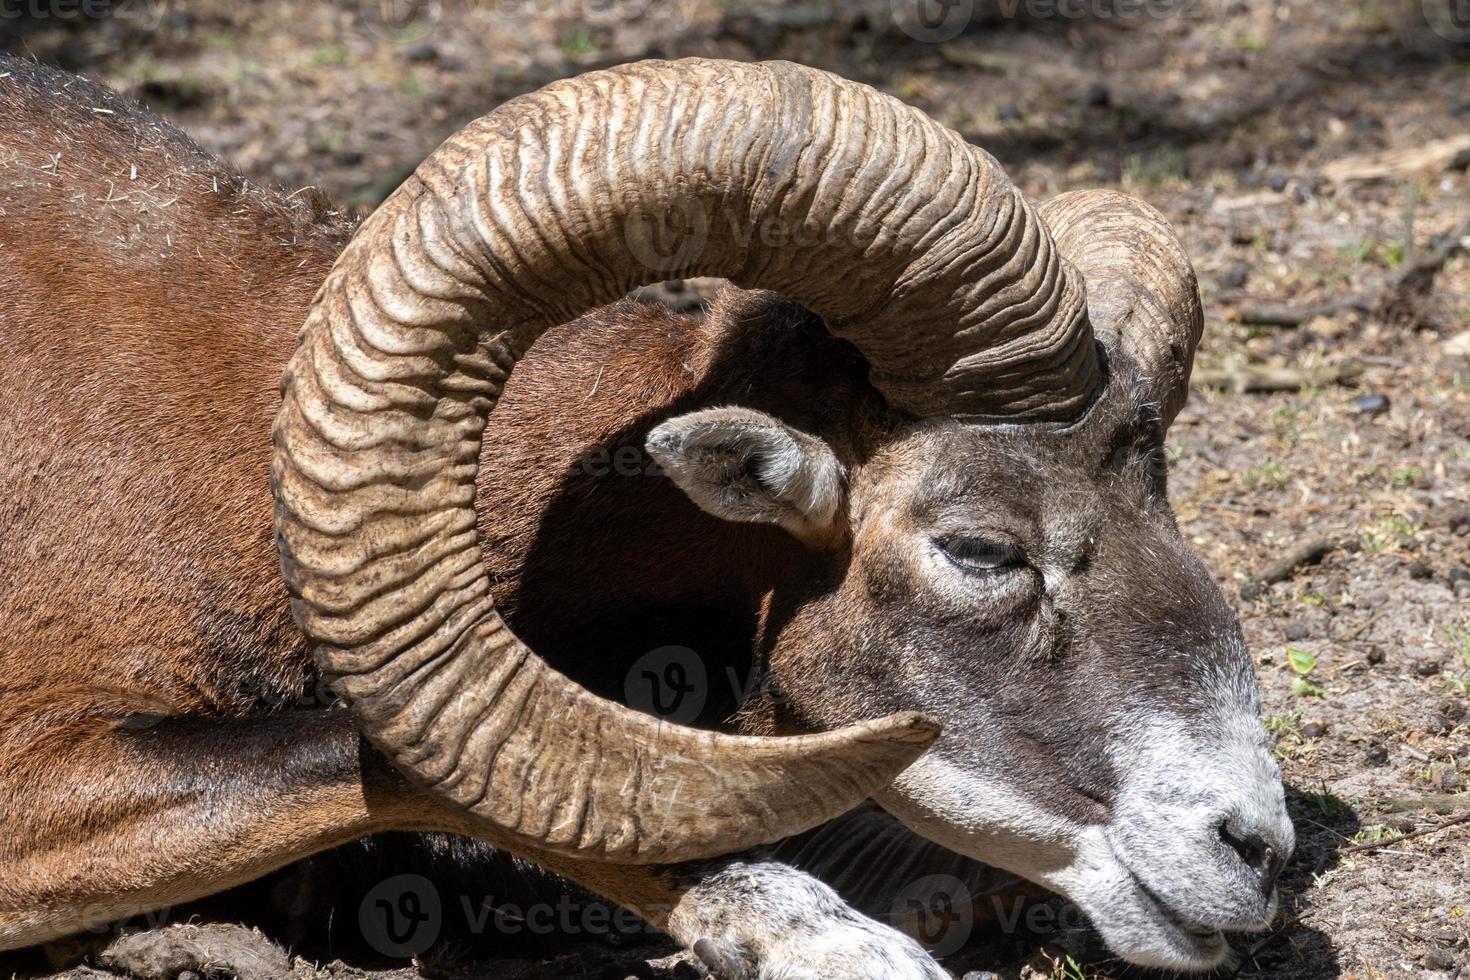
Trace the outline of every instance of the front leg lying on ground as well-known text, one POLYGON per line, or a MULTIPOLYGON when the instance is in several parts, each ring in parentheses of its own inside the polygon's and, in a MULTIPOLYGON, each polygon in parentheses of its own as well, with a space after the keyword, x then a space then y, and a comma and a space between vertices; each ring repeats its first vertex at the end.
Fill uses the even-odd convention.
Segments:
POLYGON ((960 883, 959 893, 979 895, 1005 875, 960 857, 914 835, 876 807, 862 808, 804 835, 758 853, 689 865, 662 868, 615 866, 540 856, 538 862, 639 913, 696 952, 719 980, 814 980, 821 978, 946 978, 950 976, 915 940, 884 923, 909 885, 939 874, 960 883), (839 892, 803 868, 808 868, 837 885, 839 892))
POLYGON ((704 878, 686 892, 667 928, 680 940, 692 946, 721 979, 847 976, 860 977, 948 976, 918 944, 898 928, 924 935, 944 954, 959 948, 968 938, 977 902, 1019 882, 1016 876, 994 869, 919 837, 871 802, 818 828, 761 851, 758 857, 710 868, 704 878))
POLYGON ((643 916, 695 952, 718 980, 940 980, 951 977, 917 942, 892 928, 857 912, 828 886, 804 872, 775 861, 729 859, 675 867, 615 866, 538 857, 541 863, 643 916))
POLYGON ((827 884, 779 862, 730 863, 686 892, 666 926, 677 939, 690 945, 719 980, 823 980, 832 976, 878 980, 948 980, 949 975, 915 940, 851 908, 827 884))

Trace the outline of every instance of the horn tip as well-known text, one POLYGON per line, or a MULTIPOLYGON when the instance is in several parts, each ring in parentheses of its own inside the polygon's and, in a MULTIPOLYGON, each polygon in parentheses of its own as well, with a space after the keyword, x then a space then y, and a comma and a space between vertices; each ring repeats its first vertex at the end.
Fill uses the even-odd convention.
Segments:
POLYGON ((927 749, 938 737, 942 728, 940 721, 934 716, 923 712, 914 711, 898 712, 872 722, 872 735, 883 742, 917 746, 927 749))

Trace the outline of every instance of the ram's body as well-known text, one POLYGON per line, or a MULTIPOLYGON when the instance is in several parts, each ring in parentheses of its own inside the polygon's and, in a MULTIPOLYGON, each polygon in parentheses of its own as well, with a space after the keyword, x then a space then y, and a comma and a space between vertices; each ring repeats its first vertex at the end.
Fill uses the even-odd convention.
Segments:
MULTIPOLYGON (((751 244, 791 263, 790 281, 847 312, 856 348, 827 334, 822 320, 769 294, 728 291, 704 322, 625 301, 550 332, 528 351, 489 422, 476 494, 481 557, 506 620, 555 670, 507 635, 479 588, 453 486, 421 468, 426 457, 464 480, 463 449, 522 341, 486 322, 467 348, 460 301, 480 319, 517 309, 517 329, 582 302, 574 280, 535 296, 504 284, 596 261, 516 211, 543 189, 558 221, 578 214, 548 188, 497 187, 506 199, 468 219, 426 209, 458 197, 472 175, 436 188, 440 164, 466 172, 525 133, 561 139, 547 114, 597 115, 608 87, 627 84, 727 98, 728 76, 771 96, 785 126, 839 90, 881 114, 910 112, 872 93, 793 66, 641 65, 502 110, 441 150, 347 247, 355 228, 311 191, 287 197, 252 187, 176 131, 98 87, 27 63, 0 60, 0 950, 221 890, 319 850, 383 830, 445 830, 488 838, 641 913, 715 961, 798 975, 937 977, 937 967, 909 940, 852 912, 814 880, 776 864, 665 865, 814 826, 866 796, 950 851, 1030 876, 1079 900, 1115 947, 1140 963, 1206 967, 1225 955, 1219 929, 1261 926, 1291 834, 1257 720, 1254 682, 1233 616, 1173 525, 1158 465, 1165 425, 1183 402, 1200 313, 1189 263, 1157 213, 1107 192, 1066 196, 1046 207, 1058 245, 984 156, 946 141, 977 172, 968 186, 937 165, 930 176, 974 226, 882 273, 882 248, 905 255, 901 233, 874 237, 852 282, 886 274, 913 292, 884 316, 906 325, 896 343, 840 278, 800 277, 815 253, 751 244), (587 698, 556 671, 617 700, 641 655, 672 645, 692 647, 707 679, 702 714, 674 719, 803 739, 726 739, 686 732, 587 698), (1046 425, 992 424, 992 388, 1046 425), (958 365, 931 391, 911 379, 934 365, 921 341, 958 365), (950 291, 932 319, 907 275, 950 291), (943 718, 946 737, 895 781, 935 735, 913 707, 943 718), (944 264, 995 228, 994 255, 944 264), (990 311, 978 327, 955 327, 975 305, 990 311), (353 713, 325 695, 322 664, 353 713), (489 302, 462 290, 477 275, 489 302)), ((644 254, 634 214, 622 240, 584 227, 599 249, 644 254)), ((887 158, 887 145, 834 138, 829 151, 887 158)), ((832 169, 885 187, 883 168, 857 160, 832 169)), ((899 868, 923 848, 912 840, 883 849, 899 868)), ((917 113, 905 125, 952 140, 917 113)), ((738 156, 760 131, 717 151, 738 156)))
MULTIPOLYGON (((250 185, 178 131, 104 89, 31 63, 6 61, 0 108, 0 342, 14 354, 1 365, 0 529, 0 693, 0 899, 0 949, 236 884, 281 863, 372 830, 404 826, 403 805, 380 817, 350 788, 359 778, 358 738, 322 682, 290 613, 272 530, 269 429, 279 403, 279 379, 313 295, 355 227, 313 192, 286 197, 250 185), (216 844, 242 816, 276 840, 265 858, 223 875, 194 865, 196 840, 181 831, 200 795, 220 797, 216 844), (147 898, 85 903, 89 894, 115 892, 123 854, 184 880, 147 898), (325 820, 310 797, 325 773, 349 790, 328 797, 325 820), (139 848, 173 830, 181 844, 173 860, 139 848), (230 779, 217 770, 236 754, 254 757, 230 779), (173 747, 184 747, 198 768, 181 774, 173 747), (42 878, 20 874, 42 853, 42 878), (269 824, 299 819, 295 833, 269 824)), ((725 332, 631 301, 551 333, 522 364, 486 439, 498 447, 482 476, 485 553, 509 619, 554 662, 594 689, 618 698, 631 660, 670 642, 697 646, 711 672, 731 667, 745 682, 766 569, 802 551, 780 530, 712 519, 663 478, 642 446, 647 429, 676 410, 740 400, 756 407, 800 393, 789 413, 809 424, 847 405, 855 358, 811 321, 798 333, 726 316, 725 332), (819 381, 811 363, 835 353, 850 369, 819 381), (594 659, 578 637, 600 634, 594 659)), ((410 797, 408 825, 464 829, 388 776, 393 793, 410 797)), ((738 687, 718 684, 702 715, 715 721, 735 710, 738 687)), ((390 772, 367 748, 366 769, 390 772)), ((793 313, 775 305, 772 322, 793 313)))
MULTIPOLYGON (((0 457, 0 513, 5 559, 0 565, 0 627, 12 640, 0 650, 0 685, 45 690, 59 716, 92 709, 96 690, 124 700, 129 691, 180 713, 239 716, 320 697, 300 632, 291 620, 272 533, 269 430, 279 403, 279 378, 312 298, 354 226, 309 193, 290 199, 249 186, 175 130, 80 80, 42 71, 30 90, 0 89, 0 250, 0 341, 13 354, 0 365, 5 438, 0 457), (78 692, 74 707, 55 696, 58 687, 78 692)), ((758 539, 779 550, 784 536, 766 527, 723 523, 703 514, 658 473, 642 446, 647 429, 676 411, 741 400, 762 409, 784 395, 791 416, 809 425, 813 405, 832 411, 837 375, 819 392, 798 360, 838 346, 810 328, 799 336, 736 322, 725 338, 660 309, 628 303, 549 335, 522 364, 486 439, 497 446, 482 477, 487 555, 508 610, 541 600, 515 624, 554 653, 604 612, 634 613, 643 603, 693 600, 715 613, 745 590, 720 557, 740 553, 734 539, 758 539), (520 596, 525 559, 535 547, 536 595, 520 596), (738 375, 720 371, 719 360, 740 365, 738 375)), ((653 649, 657 635, 614 636, 626 649, 653 649)), ((753 635, 754 609, 744 608, 746 635, 753 635)))

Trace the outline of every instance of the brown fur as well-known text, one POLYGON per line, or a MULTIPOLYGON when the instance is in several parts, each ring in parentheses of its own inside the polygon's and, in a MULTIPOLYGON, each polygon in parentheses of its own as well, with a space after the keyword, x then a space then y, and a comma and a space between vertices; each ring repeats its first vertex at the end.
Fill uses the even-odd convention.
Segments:
MULTIPOLYGON (((352 231, 351 222, 308 193, 287 198, 253 187, 177 131, 105 90, 38 65, 0 60, 0 209, 0 388, 5 394, 0 461, 0 689, 0 947, 7 924, 28 942, 231 886, 309 853, 380 829, 468 829, 407 788, 356 738, 341 709, 330 709, 288 609, 271 532, 270 427, 278 402, 277 381, 313 293, 352 231)), ((729 526, 702 514, 664 479, 619 477, 592 447, 627 448, 646 470, 641 434, 673 407, 749 387, 749 374, 729 373, 713 393, 706 379, 730 353, 729 340, 664 311, 626 303, 547 336, 521 365, 489 429, 480 503, 486 550, 510 622, 563 667, 583 654, 587 625, 616 612, 692 599, 753 628, 756 611, 745 582, 796 547, 777 531, 729 526)), ((575 875, 632 907, 667 907, 676 896, 639 876, 585 866, 575 875)), ((614 694, 623 669, 608 662, 578 669, 585 682, 614 694)), ((851 384, 853 367, 828 386, 851 384)))
MULTIPOLYGON (((479 494, 480 525, 497 601, 513 628, 554 665, 604 696, 621 697, 631 663, 662 644, 693 645, 712 680, 701 723, 766 732, 824 729, 906 708, 932 711, 946 724, 944 738, 880 801, 954 851, 1028 873, 1071 862, 1070 842, 1035 838, 1031 813, 1081 832, 1110 822, 1123 781, 1111 754, 1136 720, 1171 719, 1212 732, 1221 716, 1254 724, 1255 682, 1231 609, 1175 528, 1164 490, 1159 404, 1179 396, 1148 383, 1124 354, 1110 353, 1106 388, 1070 426, 1003 426, 908 418, 887 409, 854 349, 827 336, 819 320, 766 294, 727 292, 704 323, 622 303, 547 334, 520 364, 487 428, 479 494), (774 526, 726 523, 704 513, 656 470, 643 448, 649 429, 685 412, 730 404, 760 411, 827 443, 845 471, 846 547, 812 552, 774 526), (951 547, 974 541, 1012 546, 1003 568, 974 570, 951 547), (1002 785, 1024 802, 997 814, 963 797, 967 785, 1002 785), (899 784, 936 759, 973 783, 899 784)), ((278 378, 315 291, 353 228, 310 194, 282 197, 249 186, 183 136, 102 90, 34 65, 0 59, 0 393, 0 886, 0 948, 45 939, 105 919, 215 892, 314 852, 379 830, 476 830, 407 785, 360 741, 345 711, 330 703, 289 613, 273 540, 269 470, 278 378)), ((1185 882, 1212 875, 1190 921, 1252 922, 1264 915, 1275 872, 1241 865, 1218 836, 1241 800, 1202 792, 1191 852, 1161 873, 1185 882)), ((702 871, 615 868, 524 855, 660 922, 701 921, 700 909, 675 909, 702 871)), ((1265 776, 1239 792, 1278 852, 1290 852, 1274 810, 1253 797, 1278 787, 1265 776)), ((764 930, 734 903, 726 919, 764 930)), ((1203 962, 1195 952, 1174 952, 1163 963, 1203 962)))

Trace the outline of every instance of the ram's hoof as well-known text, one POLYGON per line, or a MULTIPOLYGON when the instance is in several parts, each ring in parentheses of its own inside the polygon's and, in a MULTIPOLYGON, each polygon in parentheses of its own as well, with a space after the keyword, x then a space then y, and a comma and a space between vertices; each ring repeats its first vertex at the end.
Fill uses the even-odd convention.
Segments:
POLYGON ((694 944, 693 951, 708 971, 712 980, 755 980, 743 957, 739 956, 729 944, 720 944, 708 939, 701 939, 694 944))

